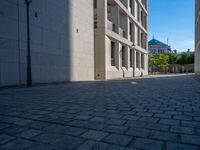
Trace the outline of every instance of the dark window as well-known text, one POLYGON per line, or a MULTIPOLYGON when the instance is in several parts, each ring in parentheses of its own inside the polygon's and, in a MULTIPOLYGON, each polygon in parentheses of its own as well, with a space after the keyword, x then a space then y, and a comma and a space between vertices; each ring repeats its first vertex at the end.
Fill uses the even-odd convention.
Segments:
POLYGON ((115 66, 115 43, 113 42, 111 42, 111 66, 115 66))
POLYGON ((132 8, 132 0, 129 0, 130 8, 132 8))
POLYGON ((144 54, 141 54, 141 68, 145 69, 144 68, 144 54))
POLYGON ((96 7, 97 9, 97 0, 94 0, 93 4, 95 9, 96 7))
POLYGON ((122 56, 121 54, 122 60, 121 58, 122 63, 122 67, 125 67, 125 48, 126 47, 122 46, 122 56))
POLYGON ((133 67, 133 50, 130 50, 130 67, 133 67))
POLYGON ((139 68, 139 52, 136 52, 136 67, 139 68))

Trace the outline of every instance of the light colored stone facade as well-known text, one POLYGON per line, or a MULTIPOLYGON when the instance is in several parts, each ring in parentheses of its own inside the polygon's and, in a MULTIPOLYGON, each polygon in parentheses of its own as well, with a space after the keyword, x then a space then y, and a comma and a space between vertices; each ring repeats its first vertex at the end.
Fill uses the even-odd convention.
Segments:
POLYGON ((195 3, 195 72, 198 74, 200 74, 200 1, 198 0, 196 0, 195 3))
POLYGON ((95 10, 95 65, 95 79, 109 79, 118 78, 139 76, 148 74, 148 54, 147 37, 148 7, 147 0, 96 0, 96 4, 94 4, 95 10))
MULTIPOLYGON (((94 40, 93 17, 93 0, 32 0, 30 7, 30 30, 31 46, 32 68, 32 79, 33 83, 44 83, 68 81, 77 81, 94 80, 94 40)), ((0 3, 0 86, 15 85, 19 85, 26 84, 26 68, 27 64, 26 60, 27 54, 26 7, 23 0, 1 0, 0 3)))

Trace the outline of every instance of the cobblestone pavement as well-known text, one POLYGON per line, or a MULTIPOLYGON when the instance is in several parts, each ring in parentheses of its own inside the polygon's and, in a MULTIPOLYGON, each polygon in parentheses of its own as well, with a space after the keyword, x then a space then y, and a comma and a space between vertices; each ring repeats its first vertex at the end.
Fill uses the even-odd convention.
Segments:
POLYGON ((78 150, 134 150, 138 149, 161 150, 200 150, 200 77, 188 75, 189 76, 181 76, 127 80, 113 81, 70 83, 54 85, 36 86, 30 89, 22 88, 13 88, 0 90, 0 150, 11 149, 16 150, 20 149, 33 150, 57 150, 62 149, 69 150, 73 149, 78 150))

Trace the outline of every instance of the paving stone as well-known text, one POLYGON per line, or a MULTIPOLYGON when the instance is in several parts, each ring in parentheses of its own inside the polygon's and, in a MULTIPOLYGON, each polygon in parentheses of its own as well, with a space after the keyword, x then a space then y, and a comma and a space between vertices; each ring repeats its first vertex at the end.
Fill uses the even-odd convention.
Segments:
POLYGON ((129 120, 138 120, 140 117, 133 115, 126 115, 122 118, 124 119, 129 120))
POLYGON ((171 119, 172 117, 172 115, 168 114, 154 114, 154 117, 164 119, 171 119))
POLYGON ((45 128, 45 132, 46 131, 53 133, 57 133, 70 135, 77 136, 87 131, 87 129, 80 128, 67 126, 61 125, 54 125, 56 124, 49 126, 45 128))
POLYGON ((148 124, 146 122, 138 121, 128 121, 125 125, 125 126, 132 127, 144 127, 148 124))
POLYGON ((122 134, 129 128, 124 126, 122 126, 110 125, 106 127, 102 130, 114 133, 118 133, 122 134))
POLYGON ((144 127, 150 129, 165 131, 168 131, 170 127, 171 126, 167 125, 156 123, 149 123, 144 127))
POLYGON ((58 148, 60 147, 53 146, 49 144, 45 144, 39 143, 40 144, 35 144, 32 146, 28 148, 25 149, 28 150, 63 150, 63 148, 58 148))
POLYGON ((0 123, 0 130, 7 128, 12 125, 9 124, 3 123, 2 123, 0 123))
POLYGON ((167 150, 198 150, 198 147, 196 146, 188 145, 184 144, 172 143, 167 143, 167 150))
POLYGON ((42 133, 44 133, 42 131, 33 129, 28 129, 30 130, 27 130, 16 135, 18 137, 29 139, 42 133))
POLYGON ((180 121, 171 119, 161 119, 159 123, 169 125, 179 125, 180 123, 180 121))
POLYGON ((200 145, 200 136, 186 135, 181 135, 181 142, 189 144, 200 145))
POLYGON ((3 130, 2 129, 2 133, 4 133, 10 135, 15 135, 24 131, 28 129, 27 128, 19 126, 18 126, 12 125, 14 126, 10 126, 10 127, 3 130))
POLYGON ((153 116, 153 113, 147 112, 138 112, 136 115, 140 116, 149 117, 153 116))
POLYGON ((183 120, 187 120, 191 121, 192 119, 192 117, 191 116, 181 115, 174 115, 173 117, 174 119, 183 120))
POLYGON ((118 145, 126 146, 127 145, 131 142, 132 138, 129 136, 122 135, 118 134, 112 134, 110 135, 104 139, 104 141, 110 143, 118 145))
POLYGON ((108 134, 108 133, 100 131, 90 130, 85 133, 81 135, 81 137, 93 140, 99 141, 106 137, 108 134))
POLYGON ((123 125, 126 121, 127 120, 119 119, 111 119, 106 122, 106 123, 114 125, 123 125))
POLYGON ((113 145, 109 147, 108 150, 139 150, 135 148, 130 148, 119 146, 113 145))
POLYGON ((16 139, 12 141, 7 143, 7 144, 2 145, 1 144, 0 149, 5 150, 3 149, 8 150, 19 150, 26 149, 34 145, 35 143, 36 145, 36 143, 23 139, 16 139))
POLYGON ((182 121, 182 126, 189 127, 200 127, 200 122, 192 121, 182 121))
POLYGON ((190 134, 194 134, 194 128, 188 127, 176 126, 172 126, 170 130, 171 131, 177 133, 190 134))
POLYGON ((41 134, 33 138, 35 140, 39 142, 44 142, 42 143, 50 144, 56 146, 58 146, 65 149, 72 149, 76 147, 82 143, 83 141, 82 139, 66 135, 55 134, 47 133, 43 133, 45 134, 41 134))
POLYGON ((16 138, 8 135, 2 134, 0 134, 0 145, 4 144, 14 139, 16 138))
POLYGON ((159 118, 146 117, 142 117, 138 120, 145 122, 154 123, 158 122, 159 118))
POLYGON ((90 121, 97 122, 106 122, 108 119, 105 117, 94 117, 90 119, 90 121))
POLYGON ((136 140, 134 144, 134 147, 141 149, 156 150, 161 150, 163 145, 163 142, 158 141, 149 139, 139 138, 137 139, 136 140))
POLYGON ((87 141, 86 142, 78 147, 77 150, 107 150, 107 149, 109 145, 105 143, 101 142, 87 141))
POLYGON ((137 137, 148 137, 150 133, 150 130, 141 128, 131 128, 125 133, 128 135, 134 136, 137 137))
POLYGON ((172 115, 181 115, 182 113, 183 112, 173 111, 167 111, 164 113, 172 115))
POLYGON ((154 139, 167 141, 178 142, 178 134, 168 132, 164 132, 153 130, 152 132, 151 130, 150 137, 152 139, 154 139))
POLYGON ((29 124, 33 122, 32 120, 21 119, 20 121, 16 122, 15 123, 15 124, 23 126, 27 126, 25 125, 29 124))
POLYGON ((122 115, 118 113, 116 114, 111 114, 107 115, 107 117, 113 119, 117 119, 115 120, 122 118, 122 115))
POLYGON ((39 121, 35 121, 31 123, 26 125, 27 127, 36 129, 41 130, 48 126, 52 125, 49 123, 39 121))
POLYGON ((93 117, 89 116, 91 115, 81 115, 77 116, 73 119, 84 120, 88 120, 93 117))

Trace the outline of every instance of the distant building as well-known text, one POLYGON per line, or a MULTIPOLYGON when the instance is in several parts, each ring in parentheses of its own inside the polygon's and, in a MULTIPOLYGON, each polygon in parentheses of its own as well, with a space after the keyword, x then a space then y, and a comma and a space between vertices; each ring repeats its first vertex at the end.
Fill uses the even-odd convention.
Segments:
POLYGON ((195 30, 195 72, 198 74, 200 74, 200 1, 198 0, 196 0, 195 3, 195 10, 196 8, 195 15, 195 27, 196 25, 195 30))
POLYGON ((172 51, 170 46, 157 40, 154 38, 148 42, 149 50, 149 56, 152 56, 158 54, 162 54, 171 53, 172 51))

